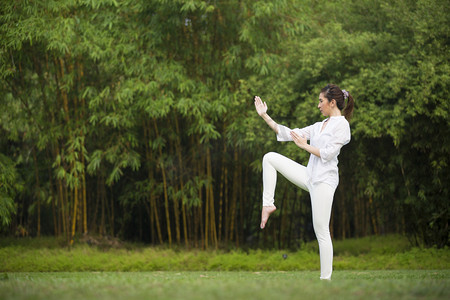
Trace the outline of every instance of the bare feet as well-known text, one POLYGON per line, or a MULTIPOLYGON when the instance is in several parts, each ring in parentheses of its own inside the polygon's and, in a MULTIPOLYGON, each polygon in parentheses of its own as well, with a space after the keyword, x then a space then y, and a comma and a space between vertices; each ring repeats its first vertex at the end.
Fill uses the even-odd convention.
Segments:
POLYGON ((260 227, 262 230, 265 226, 269 218, 270 214, 272 214, 276 209, 276 207, 274 206, 263 206, 262 210, 261 223, 260 227))

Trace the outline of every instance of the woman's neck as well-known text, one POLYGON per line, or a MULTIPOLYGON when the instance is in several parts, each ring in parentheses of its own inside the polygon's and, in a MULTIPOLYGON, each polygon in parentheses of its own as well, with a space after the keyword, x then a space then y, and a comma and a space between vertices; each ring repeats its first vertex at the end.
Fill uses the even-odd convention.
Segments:
POLYGON ((338 109, 334 109, 336 110, 332 110, 329 115, 328 117, 333 117, 340 116, 342 115, 340 110, 338 109))

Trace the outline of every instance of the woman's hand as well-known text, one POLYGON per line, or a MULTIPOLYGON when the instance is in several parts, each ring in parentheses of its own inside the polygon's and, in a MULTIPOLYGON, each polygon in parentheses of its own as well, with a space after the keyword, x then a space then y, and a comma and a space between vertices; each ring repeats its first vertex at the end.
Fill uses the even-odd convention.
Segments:
POLYGON ((290 132, 292 138, 296 145, 302 149, 307 151, 312 154, 318 157, 321 157, 320 150, 320 149, 310 145, 307 143, 307 139, 302 136, 298 134, 293 131, 290 132))
POLYGON ((259 96, 255 96, 254 99, 255 100, 254 102, 257 113, 261 116, 267 113, 267 106, 266 102, 262 102, 261 98, 259 96))
POLYGON ((293 131, 290 132, 290 133, 293 140, 297 146, 303 149, 304 149, 307 144, 307 139, 302 136, 298 134, 293 131))
POLYGON ((254 102, 256 110, 259 116, 263 117, 262 118, 269 126, 274 132, 278 134, 278 124, 273 120, 271 118, 267 113, 267 104, 261 100, 259 96, 255 96, 254 98, 254 102))

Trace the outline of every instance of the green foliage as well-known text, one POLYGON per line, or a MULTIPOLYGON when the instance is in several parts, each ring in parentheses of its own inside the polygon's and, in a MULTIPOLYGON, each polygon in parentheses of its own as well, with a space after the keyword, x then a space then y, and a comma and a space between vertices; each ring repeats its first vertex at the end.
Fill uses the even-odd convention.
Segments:
POLYGON ((16 169, 13 161, 8 157, 1 153, 0 154, 0 222, 0 230, 6 227, 10 224, 13 217, 16 213, 16 204, 13 202, 16 196, 23 188, 22 182, 16 169))

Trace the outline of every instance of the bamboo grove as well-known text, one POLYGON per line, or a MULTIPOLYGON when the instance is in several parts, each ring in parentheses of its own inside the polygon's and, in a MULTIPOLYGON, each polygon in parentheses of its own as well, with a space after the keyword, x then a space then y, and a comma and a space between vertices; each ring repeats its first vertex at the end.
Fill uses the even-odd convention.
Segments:
POLYGON ((155 244, 200 248, 253 247, 296 248, 313 237, 309 196, 283 179, 279 179, 276 197, 279 209, 263 233, 258 228, 261 205, 261 160, 265 152, 278 151, 306 165, 308 157, 292 144, 279 143, 254 110, 252 99, 256 93, 269 103, 270 113, 277 122, 292 127, 303 127, 321 119, 316 107, 319 89, 331 81, 350 91, 356 100, 351 143, 342 150, 340 157, 341 182, 335 196, 331 228, 334 238, 343 238, 395 232, 406 234, 415 242, 441 246, 448 245, 450 136, 449 127, 449 2, 436 0, 370 1, 284 0, 280 1, 118 0, 2 1, 0 20, 1 49, 0 54, 0 131, 0 212, 2 234, 21 236, 53 235, 66 237, 69 244, 86 234, 112 236, 155 244))

